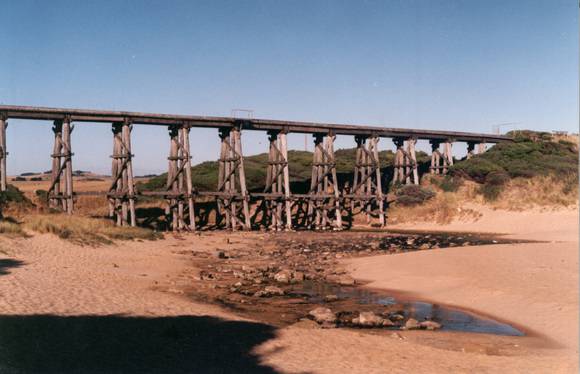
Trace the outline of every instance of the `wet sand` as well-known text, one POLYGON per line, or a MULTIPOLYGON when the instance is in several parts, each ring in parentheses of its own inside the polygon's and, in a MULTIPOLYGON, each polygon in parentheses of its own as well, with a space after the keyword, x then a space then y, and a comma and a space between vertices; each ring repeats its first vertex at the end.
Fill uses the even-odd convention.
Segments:
MULTIPOLYGON (((256 248, 266 237, 259 233, 205 233, 201 236, 168 237, 165 241, 124 243, 96 248, 75 246, 49 235, 37 235, 30 239, 0 240, 0 332, 0 372, 259 372, 371 373, 376 372, 577 372, 578 288, 578 217, 575 211, 516 213, 492 212, 485 213, 481 223, 455 223, 438 229, 513 233, 514 238, 544 240, 549 242, 451 248, 350 259, 344 261, 355 277, 369 281, 368 286, 413 294, 425 299, 483 312, 539 333, 540 337, 510 337, 439 331, 415 331, 377 332, 348 329, 320 329, 306 321, 279 328, 241 317, 230 310, 188 298, 185 291, 201 270, 191 266, 191 251, 213 252, 217 249, 256 248), (72 356, 80 366, 68 361, 72 356)), ((416 225, 408 228, 433 229, 428 226, 416 225)))

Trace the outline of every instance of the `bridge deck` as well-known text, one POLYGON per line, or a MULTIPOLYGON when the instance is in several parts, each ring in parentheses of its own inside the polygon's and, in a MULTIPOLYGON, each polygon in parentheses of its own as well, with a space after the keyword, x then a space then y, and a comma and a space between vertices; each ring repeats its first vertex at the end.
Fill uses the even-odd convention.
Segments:
POLYGON ((101 122, 108 123, 129 120, 134 124, 147 125, 159 125, 163 126, 187 124, 193 127, 210 128, 231 128, 240 124, 244 130, 280 131, 284 130, 291 133, 331 133, 339 135, 355 135, 387 137, 392 138, 405 138, 414 137, 418 139, 435 140, 442 140, 451 139, 455 141, 494 143, 512 140, 508 137, 501 135, 448 131, 424 130, 380 127, 357 124, 340 124, 288 121, 264 119, 244 119, 229 117, 216 117, 149 113, 118 111, 78 109, 0 105, 0 113, 9 118, 35 120, 58 120, 68 117, 75 122, 101 122))

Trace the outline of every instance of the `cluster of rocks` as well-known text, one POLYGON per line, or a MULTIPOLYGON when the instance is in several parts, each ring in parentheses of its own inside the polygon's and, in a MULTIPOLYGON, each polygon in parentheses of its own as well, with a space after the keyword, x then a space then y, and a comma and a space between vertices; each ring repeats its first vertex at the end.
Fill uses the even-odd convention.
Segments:
POLYGON ((409 318, 405 320, 405 316, 400 313, 390 313, 378 314, 372 311, 350 312, 343 312, 335 313, 330 308, 324 307, 319 307, 312 310, 308 313, 308 317, 316 322, 323 327, 327 328, 340 326, 345 327, 372 328, 390 328, 404 330, 435 330, 441 328, 442 325, 432 320, 428 320, 420 322, 413 318, 409 318))

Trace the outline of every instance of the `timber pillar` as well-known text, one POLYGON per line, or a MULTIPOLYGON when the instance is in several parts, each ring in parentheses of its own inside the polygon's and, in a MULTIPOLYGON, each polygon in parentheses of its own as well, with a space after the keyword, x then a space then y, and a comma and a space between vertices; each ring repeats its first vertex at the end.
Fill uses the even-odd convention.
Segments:
POLYGON ((73 177, 72 164, 71 139, 71 133, 73 129, 70 118, 67 117, 63 120, 56 120, 53 124, 53 130, 55 138, 53 152, 51 156, 53 160, 52 164, 51 183, 48 190, 49 206, 55 209, 60 209, 68 214, 72 214, 73 210, 73 177))
POLYGON ((170 153, 168 159, 169 160, 166 188, 166 198, 167 204, 166 213, 169 217, 168 221, 171 222, 172 231, 178 231, 182 230, 195 231, 195 215, 193 189, 191 177, 191 159, 189 135, 190 129, 190 125, 173 125, 169 127, 170 145, 170 153))
POLYGON ((453 140, 449 139, 443 143, 443 174, 447 174, 448 171, 450 166, 453 166, 454 162, 454 161, 452 153, 452 141, 453 140))
POLYGON ((407 139, 401 138, 394 138, 393 141, 396 145, 396 149, 394 163, 394 167, 393 184, 399 183, 400 184, 419 184, 418 166, 416 158, 416 151, 415 146, 418 139, 411 137, 407 139))
POLYGON ((114 218, 117 226, 136 226, 135 201, 136 190, 135 189, 132 165, 131 141, 132 123, 126 119, 124 122, 116 122, 112 124, 113 141, 112 168, 112 181, 108 191, 109 205, 109 215, 114 218))
POLYGON ((266 182, 263 194, 259 194, 263 199, 259 209, 262 213, 262 223, 268 228, 273 230, 292 229, 291 197, 289 177, 288 156, 286 132, 282 131, 268 131, 269 144, 268 161, 266 177, 266 182))
POLYGON ((430 170, 430 174, 439 174, 443 171, 442 170, 443 167, 441 162, 442 160, 442 156, 440 150, 439 151, 440 145, 440 141, 436 140, 430 140, 430 144, 432 149, 431 160, 430 170))
POLYGON ((480 142, 482 143, 478 143, 478 148, 477 153, 480 154, 484 153, 486 150, 486 143, 484 142, 480 142))
POLYGON ((241 126, 230 129, 220 129, 221 146, 219 163, 217 197, 218 214, 226 219, 226 227, 236 231, 239 228, 250 231, 251 227, 249 208, 249 196, 246 185, 245 172, 242 153, 241 136, 241 126))
POLYGON ((7 169, 6 162, 8 154, 6 146, 6 131, 8 124, 6 115, 0 113, 0 191, 6 191, 7 187, 7 169))
POLYGON ((382 190, 382 185, 378 146, 379 137, 374 136, 368 137, 360 136, 356 136, 355 141, 357 146, 356 151, 355 167, 352 186, 351 193, 346 196, 350 199, 351 215, 356 207, 360 207, 360 212, 366 214, 367 223, 370 223, 372 216, 378 216, 381 227, 385 225, 384 204, 384 198, 382 190))
POLYGON ((314 140, 314 149, 310 189, 308 195, 308 207, 307 218, 310 226, 316 229, 323 229, 332 228, 338 230, 342 229, 342 219, 341 196, 338 186, 334 148, 335 134, 330 134, 326 135, 317 133, 313 134, 314 140))
POLYGON ((471 159, 474 155, 475 147, 475 143, 473 142, 468 142, 467 145, 467 150, 466 159, 471 159))

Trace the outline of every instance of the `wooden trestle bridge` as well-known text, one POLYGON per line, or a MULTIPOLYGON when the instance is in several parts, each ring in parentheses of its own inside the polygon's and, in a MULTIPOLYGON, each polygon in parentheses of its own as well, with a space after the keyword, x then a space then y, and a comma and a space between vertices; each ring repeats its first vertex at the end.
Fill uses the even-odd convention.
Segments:
POLYGON ((382 183, 378 146, 379 138, 391 138, 396 146, 392 183, 419 184, 419 179, 415 149, 417 140, 428 140, 432 148, 430 173, 445 173, 453 163, 452 144, 462 142, 467 144, 467 157, 472 157, 478 144, 478 152, 484 152, 486 143, 509 141, 508 137, 488 134, 375 127, 371 126, 300 122, 274 120, 158 114, 130 112, 0 105, 0 190, 6 190, 6 159, 8 154, 6 144, 6 128, 10 119, 42 120, 53 121, 54 141, 51 182, 48 192, 49 206, 73 214, 74 195, 83 194, 73 190, 72 148, 71 135, 75 123, 111 123, 113 136, 112 181, 106 196, 109 202, 110 214, 119 225, 136 225, 135 200, 140 195, 159 195, 167 200, 167 212, 174 230, 196 230, 195 199, 213 197, 217 202, 218 214, 225 219, 226 228, 235 229, 251 229, 250 201, 258 201, 257 208, 262 210, 271 229, 294 228, 293 216, 302 215, 305 226, 318 229, 328 228, 341 229, 343 212, 358 209, 369 217, 377 217, 381 226, 385 224, 385 192, 382 183), (169 164, 165 191, 136 191, 132 166, 131 132, 134 125, 150 125, 167 126, 169 131, 169 164), (196 191, 191 178, 191 155, 189 135, 194 128, 214 128, 218 130, 221 147, 219 159, 219 178, 216 192, 196 191), (267 134, 269 141, 269 158, 264 192, 250 193, 246 186, 241 138, 242 131, 261 131, 267 134), (314 147, 310 188, 307 194, 293 194, 290 190, 287 138, 288 133, 313 134, 314 147), (356 162, 352 184, 340 191, 338 186, 334 148, 334 142, 337 135, 353 136, 356 144, 356 162))

